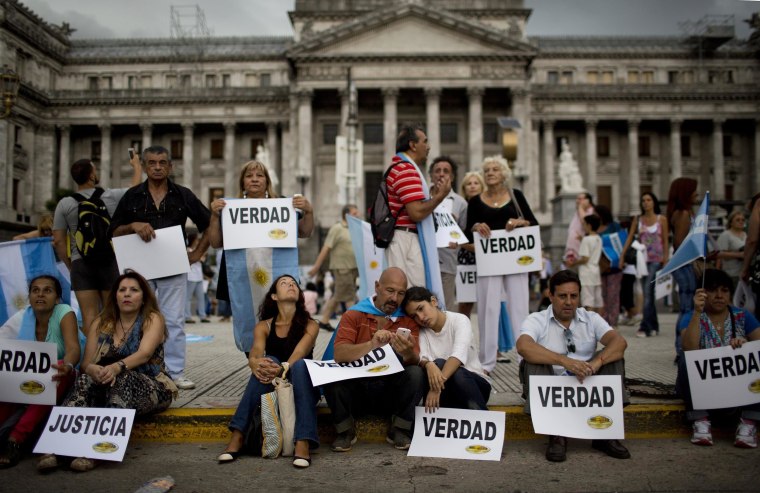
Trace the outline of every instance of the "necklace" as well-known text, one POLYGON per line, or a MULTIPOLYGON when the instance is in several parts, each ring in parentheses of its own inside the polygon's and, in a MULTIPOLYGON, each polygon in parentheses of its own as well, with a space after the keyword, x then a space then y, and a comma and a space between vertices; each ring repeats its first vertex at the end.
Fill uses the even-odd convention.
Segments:
POLYGON ((121 343, 123 343, 131 332, 137 320, 137 318, 134 319, 128 329, 124 329, 124 325, 122 320, 123 319, 119 318, 119 324, 121 328, 122 334, 122 338, 121 343))
POLYGON ((494 207, 501 204, 504 200, 506 190, 499 190, 496 194, 492 194, 490 191, 486 191, 484 195, 487 201, 492 203, 494 207))

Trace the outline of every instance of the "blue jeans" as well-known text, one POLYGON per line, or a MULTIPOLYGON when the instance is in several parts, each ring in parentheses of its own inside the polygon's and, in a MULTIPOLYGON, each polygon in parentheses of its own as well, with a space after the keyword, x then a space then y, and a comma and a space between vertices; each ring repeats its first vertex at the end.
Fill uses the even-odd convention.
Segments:
POLYGON ((165 358, 165 364, 167 372, 172 379, 176 379, 184 375, 186 355, 186 337, 184 324, 185 320, 185 307, 187 299, 187 273, 178 275, 155 279, 148 281, 157 296, 159 308, 164 317, 168 336, 164 344, 165 358))
POLYGON ((644 297, 643 315, 639 330, 645 331, 648 336, 655 332, 659 333, 659 326, 657 316, 655 294, 655 283, 654 283, 656 271, 660 269, 662 265, 660 262, 647 262, 647 269, 648 273, 646 277, 641 280, 644 297))
POLYGON ((203 289, 203 281, 192 282, 188 280, 187 285, 187 300, 185 312, 186 318, 190 318, 193 316, 192 311, 192 301, 194 297, 197 305, 197 314, 203 319, 207 317, 206 302, 205 293, 203 289))
POLYGON ((679 313, 676 325, 675 346, 678 353, 682 351, 679 327, 683 317, 694 309, 693 298, 697 288, 697 280, 693 268, 691 264, 688 264, 672 272, 672 275, 678 287, 679 305, 679 313))
MULTIPOLYGON (((441 394, 440 403, 440 407, 464 409, 487 410, 487 403, 490 396, 491 386, 486 379, 479 375, 470 371, 461 365, 447 381, 444 389, 441 394)), ((442 370, 446 361, 440 357, 433 362, 442 370)), ((425 395, 429 390, 429 382, 425 378, 425 395)))

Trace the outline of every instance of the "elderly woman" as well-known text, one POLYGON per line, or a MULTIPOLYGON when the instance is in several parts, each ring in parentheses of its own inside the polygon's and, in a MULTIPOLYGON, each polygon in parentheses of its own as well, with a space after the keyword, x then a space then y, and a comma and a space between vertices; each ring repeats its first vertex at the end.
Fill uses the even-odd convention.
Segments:
POLYGON ((310 449, 319 447, 317 431, 316 404, 319 399, 319 391, 312 386, 310 377, 303 358, 311 359, 319 327, 306 310, 303 293, 294 277, 283 274, 272 283, 262 303, 258 322, 254 328, 253 346, 250 350, 249 363, 251 374, 248 384, 229 426, 232 435, 224 452, 218 456, 219 463, 233 462, 243 451, 245 438, 252 421, 254 413, 258 411, 261 395, 273 391, 272 381, 288 367, 290 371, 287 376, 293 384, 296 418, 294 438, 295 446, 294 466, 300 468, 310 467, 310 449))
MULTIPOLYGON (((16 320, 10 321, 0 329, 0 337, 22 340, 55 343, 57 351, 57 364, 52 365, 58 372, 52 377, 56 382, 57 403, 61 402, 73 384, 75 375, 74 367, 79 363, 80 351, 76 318, 72 309, 69 305, 61 303, 62 287, 58 279, 49 275, 39 275, 31 281, 28 295, 30 305, 13 318, 21 318, 18 333, 14 328, 16 320)), ((5 446, 5 451, 0 457, 0 468, 8 468, 16 465, 20 461, 22 447, 51 413, 52 406, 31 404, 0 403, 0 426, 10 430, 5 446)))
POLYGON ((734 290, 740 278, 744 256, 744 249, 747 237, 745 226, 746 220, 743 212, 737 210, 729 214, 726 223, 727 227, 719 236, 717 242, 717 247, 719 251, 717 258, 721 260, 721 268, 732 278, 734 290))
MULTIPOLYGON (((233 327, 236 345, 247 356, 253 342, 252 326, 256 321, 256 314, 265 294, 271 285, 271 280, 283 274, 289 274, 298 280, 298 249, 280 249, 277 263, 273 259, 273 248, 252 248, 250 249, 225 251, 221 262, 219 279, 217 287, 217 298, 230 301, 233 313, 233 327), (250 286, 250 291, 239 289, 241 285, 250 286), (237 288, 229 290, 229 284, 233 284, 237 288), (251 277, 255 278, 257 282, 249 283, 251 277)), ((248 199, 262 199, 277 198, 269 173, 265 165, 258 161, 249 161, 243 165, 239 178, 239 198, 248 199)), ((314 223, 312 204, 304 197, 298 194, 292 198, 293 207, 298 211, 298 238, 310 238, 314 223)), ((223 239, 221 223, 221 214, 226 204, 225 200, 220 198, 213 201, 211 205, 212 214, 208 233, 211 246, 215 248, 223 248, 223 239)))
MULTIPOLYGON (((62 406, 75 407, 95 407, 135 409, 137 416, 164 411, 177 396, 177 388, 166 372, 164 364, 164 343, 167 333, 164 319, 159 310, 157 300, 147 281, 138 272, 128 271, 118 277, 110 292, 103 310, 90 329, 87 340, 81 375, 77 378, 74 389, 64 402, 62 406)), ((73 460, 70 465, 71 469, 82 472, 92 470, 96 464, 92 459, 80 457, 73 460)), ((56 456, 50 453, 41 459, 38 468, 42 470, 55 468, 58 464, 56 456)))
MULTIPOLYGON (((476 171, 470 171, 464 175, 461 186, 461 195, 467 202, 473 197, 482 193, 485 189, 485 183, 480 172, 476 171)), ((462 247, 458 251, 458 265, 474 265, 476 261, 474 252, 468 250, 462 247)), ((458 312, 468 317, 470 316, 474 303, 468 302, 466 303, 459 303, 458 312)))
MULTIPOLYGON (((510 350, 519 335, 521 324, 529 312, 529 278, 527 273, 510 275, 480 276, 477 283, 478 323, 480 334, 480 344, 479 357, 485 371, 489 374, 496 365, 497 350, 510 350), (509 336, 510 341, 499 341, 499 329, 502 312, 502 302, 506 302, 506 307, 512 332, 509 336)), ((467 235, 471 242, 476 231, 481 237, 489 238, 492 230, 504 229, 509 232, 517 228, 538 224, 522 192, 511 187, 511 171, 505 159, 497 156, 485 158, 482 168, 486 188, 482 193, 471 198, 468 205, 467 235)), ((475 249, 471 243, 467 249, 475 249)))

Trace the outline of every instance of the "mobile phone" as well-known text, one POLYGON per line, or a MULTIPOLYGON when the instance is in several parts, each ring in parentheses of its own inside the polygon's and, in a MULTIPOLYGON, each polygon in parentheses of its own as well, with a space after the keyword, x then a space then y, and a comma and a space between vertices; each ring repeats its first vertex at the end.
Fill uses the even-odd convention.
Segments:
POLYGON ((129 149, 128 147, 128 152, 130 160, 132 160, 134 157, 135 149, 130 147, 129 149))
POLYGON ((409 330, 411 329, 400 327, 396 330, 396 334, 398 335, 402 335, 408 338, 412 337, 411 336, 411 331, 409 330))

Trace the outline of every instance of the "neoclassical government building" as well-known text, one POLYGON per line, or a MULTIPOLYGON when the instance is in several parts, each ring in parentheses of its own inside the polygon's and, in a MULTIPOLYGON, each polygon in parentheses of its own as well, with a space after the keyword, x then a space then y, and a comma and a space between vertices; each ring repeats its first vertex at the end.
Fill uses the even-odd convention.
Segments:
MULTIPOLYGON (((68 171, 72 161, 87 156, 97 164, 103 186, 124 186, 129 180, 127 149, 159 144, 171 149, 176 181, 192 188, 206 204, 215 196, 234 195, 240 165, 259 154, 278 175, 280 192, 289 195, 303 191, 314 204, 320 226, 328 227, 339 218, 342 176, 336 177, 336 136, 347 135, 349 71, 358 91, 358 137, 364 144, 358 203, 364 209, 394 151, 398 124, 409 121, 424 123, 432 146, 431 158, 442 153, 455 158, 464 169, 478 169, 485 156, 502 153, 500 116, 519 121, 515 187, 522 188, 543 224, 551 221, 551 200, 558 192, 557 164, 562 139, 566 139, 579 165, 585 188, 620 216, 636 211, 640 191, 651 190, 665 199, 670 180, 683 175, 698 178, 701 191, 710 190, 714 199, 741 200, 760 190, 760 44, 734 37, 734 21, 710 20, 670 37, 528 37, 524 31, 532 12, 519 0, 297 0, 290 16, 294 34, 284 37, 210 37, 74 40, 69 25, 53 26, 16 0, 0 0, 0 59, 20 76, 22 86, 8 116, 0 121, 0 227, 4 236, 32 225, 59 188, 73 188, 68 171)), ((683 12, 693 19, 702 13, 683 12)))

